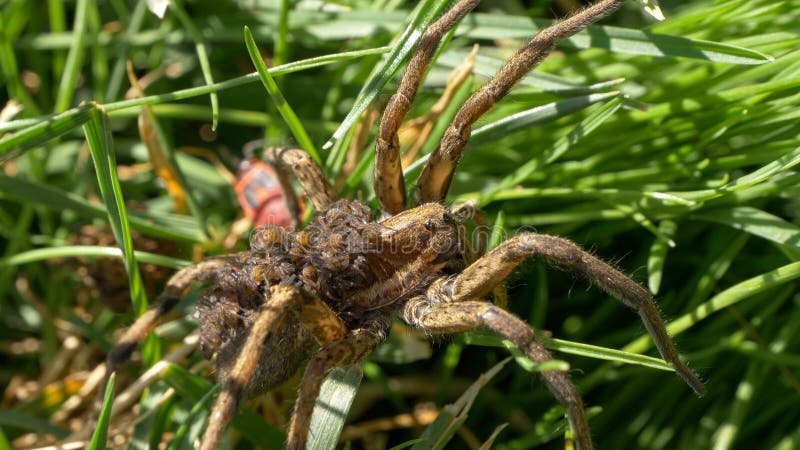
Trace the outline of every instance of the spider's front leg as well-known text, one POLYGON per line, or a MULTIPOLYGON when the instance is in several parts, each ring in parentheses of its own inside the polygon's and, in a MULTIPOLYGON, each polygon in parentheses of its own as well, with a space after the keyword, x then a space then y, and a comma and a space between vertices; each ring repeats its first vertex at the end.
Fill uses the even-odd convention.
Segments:
POLYGON ((374 170, 374 185, 376 194, 383 209, 391 214, 396 214, 405 209, 405 188, 399 151, 400 147, 398 131, 410 109, 422 79, 444 35, 478 4, 480 0, 461 0, 426 29, 399 85, 397 91, 391 98, 384 111, 380 124, 376 147, 374 170))
POLYGON ((297 178, 305 194, 311 201, 317 211, 324 210, 338 199, 338 195, 320 167, 304 150, 293 148, 267 148, 263 154, 263 158, 272 165, 285 177, 286 171, 291 171, 297 178))
POLYGON ((499 284, 525 259, 537 255, 544 257, 547 261, 578 273, 636 311, 640 317, 664 360, 670 363, 681 378, 699 395, 703 395, 705 390, 702 382, 692 370, 682 362, 667 332, 663 321, 653 298, 648 291, 624 274, 606 262, 592 255, 567 239, 556 236, 531 233, 521 233, 504 242, 485 256, 474 263, 457 276, 447 281, 440 291, 451 301, 460 301, 484 296, 495 286, 499 284))
MULTIPOLYGON (((414 298, 400 306, 399 316, 408 324, 419 327, 428 332, 448 334, 462 332, 485 326, 517 345, 530 359, 538 363, 550 361, 554 358, 541 343, 536 340, 533 330, 523 321, 512 313, 490 303, 481 301, 466 301, 454 302, 438 298, 436 292, 429 291, 427 295, 414 298)), ((589 450, 593 448, 582 402, 579 392, 566 373, 561 371, 542 371, 540 373, 548 388, 560 403, 566 406, 569 423, 579 450, 589 450)))
POLYGON ((622 4, 623 0, 600 0, 584 9, 580 10, 573 15, 540 31, 504 65, 496 75, 484 86, 472 94, 459 110, 423 169, 418 182, 417 191, 420 203, 443 201, 446 196, 457 164, 460 159, 470 137, 472 125, 510 91, 513 86, 526 74, 538 65, 550 52, 558 40, 569 37, 614 11, 622 4))

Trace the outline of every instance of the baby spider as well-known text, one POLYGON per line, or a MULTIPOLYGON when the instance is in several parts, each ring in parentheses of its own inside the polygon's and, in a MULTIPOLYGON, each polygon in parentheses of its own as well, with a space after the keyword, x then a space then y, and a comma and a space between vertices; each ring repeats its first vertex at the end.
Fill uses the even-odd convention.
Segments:
MULTIPOLYGON (((200 449, 216 449, 225 428, 243 397, 268 390, 286 380, 307 361, 288 432, 287 449, 305 449, 312 410, 325 374, 333 368, 356 363, 371 353, 386 337, 394 316, 429 333, 458 333, 484 326, 516 344, 532 361, 543 362, 553 359, 525 321, 484 299, 521 263, 534 255, 581 275, 636 311, 663 357, 698 394, 704 393, 701 381, 678 357, 651 294, 621 272, 562 237, 530 233, 517 234, 484 255, 479 244, 474 252, 466 241, 461 223, 470 216, 469 207, 449 208, 443 204, 457 163, 469 138, 471 125, 547 55, 557 40, 573 34, 617 9, 623 0, 602 0, 539 32, 485 85, 465 102, 424 167, 417 189, 419 205, 407 210, 397 132, 409 110, 423 76, 444 34, 476 6, 477 0, 460 0, 426 30, 399 86, 385 110, 379 129, 374 169, 375 191, 387 218, 375 221, 369 208, 359 202, 340 199, 318 165, 304 152, 294 149, 267 149, 264 157, 280 170, 293 172, 318 214, 302 232, 270 226, 253 233, 249 251, 207 259, 177 272, 168 283, 156 306, 132 325, 109 355, 109 371, 129 356, 136 345, 197 281, 211 283, 198 302, 196 313, 200 326, 200 347, 207 357, 214 358, 222 390, 214 404, 200 449)), ((540 374, 547 387, 564 407, 579 450, 593 448, 581 398, 567 372, 546 370, 540 374)))

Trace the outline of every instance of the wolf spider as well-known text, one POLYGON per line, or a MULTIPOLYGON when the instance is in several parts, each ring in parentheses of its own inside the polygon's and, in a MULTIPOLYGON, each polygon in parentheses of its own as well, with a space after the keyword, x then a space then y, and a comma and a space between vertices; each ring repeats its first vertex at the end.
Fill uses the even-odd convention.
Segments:
MULTIPOLYGON (((660 353, 697 394, 703 394, 703 383, 678 357, 651 294, 623 273, 562 237, 520 232, 484 255, 480 245, 473 251, 466 242, 461 222, 469 217, 469 206, 450 209, 443 204, 456 166, 470 136, 471 125, 547 55, 557 40, 572 35, 618 8, 623 0, 602 0, 539 32, 505 64, 495 76, 464 103, 425 166, 417 187, 418 206, 407 210, 397 131, 408 113, 423 76, 444 34, 477 5, 477 0, 460 0, 426 30, 395 94, 391 98, 380 122, 374 169, 375 191, 387 218, 375 221, 368 207, 356 201, 340 199, 318 165, 300 149, 267 149, 265 157, 286 173, 292 171, 318 213, 303 232, 269 226, 253 232, 249 251, 206 259, 175 273, 155 306, 132 325, 109 355, 108 371, 130 356, 135 346, 197 281, 211 283, 195 307, 200 329, 200 347, 206 357, 214 358, 222 390, 214 404, 200 449, 215 449, 241 398, 276 387, 307 362, 289 428, 287 449, 305 448, 312 410, 326 372, 335 367, 353 364, 367 356, 386 337, 394 316, 429 333, 457 333, 484 326, 516 344, 532 361, 545 362, 553 357, 537 339, 531 327, 512 313, 484 299, 521 263, 534 255, 579 274, 638 312, 660 353)), ((552 394, 563 404, 579 450, 593 448, 581 398, 567 372, 545 371, 539 373, 552 394)))

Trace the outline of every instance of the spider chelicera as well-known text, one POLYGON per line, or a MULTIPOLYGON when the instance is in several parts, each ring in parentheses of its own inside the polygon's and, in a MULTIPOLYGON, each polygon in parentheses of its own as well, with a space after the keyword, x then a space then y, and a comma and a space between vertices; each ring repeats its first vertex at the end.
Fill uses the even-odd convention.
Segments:
MULTIPOLYGON (((384 112, 379 129, 374 168, 375 192, 387 217, 376 221, 368 207, 356 201, 340 199, 318 165, 303 150, 274 148, 265 152, 266 159, 285 172, 293 172, 318 214, 302 232, 272 226, 258 230, 251 237, 249 251, 206 259, 177 272, 169 281, 156 306, 134 323, 109 355, 109 371, 129 357, 135 347, 165 313, 171 309, 196 281, 210 283, 195 308, 200 327, 200 347, 206 356, 215 359, 221 389, 200 446, 202 450, 216 449, 226 426, 243 397, 265 391, 287 380, 308 360, 288 431, 287 449, 304 449, 312 411, 324 377, 330 369, 359 362, 386 338, 394 316, 429 333, 457 333, 484 326, 516 344, 532 361, 543 362, 553 359, 527 323, 486 298, 522 262, 534 255, 581 275, 638 312, 662 356, 699 395, 704 391, 702 382, 679 358, 650 293, 617 269, 561 237, 531 233, 517 234, 484 255, 480 244, 473 248, 467 243, 462 222, 473 216, 470 205, 450 208, 443 204, 455 169, 471 133, 471 125, 508 92, 515 83, 547 55, 557 40, 572 35, 618 8, 623 0, 602 0, 541 31, 519 50, 487 84, 477 91, 463 104, 422 171, 417 188, 418 205, 408 210, 399 152, 398 129, 409 111, 420 82, 444 34, 477 5, 477 0, 460 0, 426 30, 400 84, 384 112)), ((539 373, 552 394, 565 406, 578 449, 593 448, 581 398, 567 372, 545 371, 539 373)))

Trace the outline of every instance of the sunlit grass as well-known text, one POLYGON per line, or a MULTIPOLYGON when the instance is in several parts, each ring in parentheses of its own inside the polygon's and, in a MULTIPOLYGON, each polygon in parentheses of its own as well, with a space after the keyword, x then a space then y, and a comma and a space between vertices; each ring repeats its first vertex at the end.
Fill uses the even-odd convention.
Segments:
MULTIPOLYGON (((654 291, 683 356, 706 380, 709 395, 700 399, 659 362, 632 352, 656 356, 636 315, 583 281, 534 261, 510 279, 510 308, 538 330, 583 391, 598 448, 695 449, 784 449, 800 447, 796 413, 800 408, 800 302, 796 294, 800 248, 800 126, 800 2, 757 0, 662 2, 664 23, 644 16, 640 2, 629 1, 610 19, 567 42, 474 126, 473 137, 456 175, 449 201, 478 200, 494 225, 492 243, 523 228, 566 236, 619 266, 654 291)), ((176 268, 200 256, 224 252, 222 241, 240 213, 231 186, 208 160, 181 153, 181 147, 207 148, 232 168, 245 143, 262 137, 270 145, 295 145, 317 150, 331 179, 338 177, 356 125, 366 107, 383 107, 422 29, 447 2, 430 0, 415 9, 396 1, 318 4, 310 2, 182 1, 160 21, 141 2, 70 2, 5 2, 0 13, 0 56, 4 93, 23 109, 11 118, 12 104, 7 102, 0 128, 0 381, 6 396, 0 411, 0 448, 76 441, 68 431, 88 423, 85 405, 66 414, 75 398, 94 399, 79 392, 122 328, 158 293, 155 265, 176 268), (178 214, 139 137, 136 118, 142 105, 151 105, 198 211, 178 214), (131 60, 147 96, 125 99, 124 66, 131 60), (259 78, 245 44, 244 25, 249 29, 271 75, 259 78), (92 276, 112 261, 126 261, 107 277, 92 276), (109 276, 121 285, 86 287, 87 278, 110 283, 109 276), (125 313, 109 312, 120 296, 125 313), (267 93, 259 79, 273 80, 267 93)), ((354 436, 373 419, 411 416, 429 401, 436 404, 431 428, 396 425, 388 434, 388 446, 430 448, 454 430, 444 405, 467 404, 463 424, 447 448, 467 448, 487 441, 501 424, 494 449, 563 448, 563 410, 526 368, 537 370, 522 359, 508 364, 472 398, 462 392, 510 353, 496 337, 479 334, 434 340, 432 356, 424 344, 400 330, 372 357, 355 400, 352 376, 326 390, 352 416, 320 422, 354 436)), ((201 433, 215 390, 197 352, 177 365, 165 365, 137 407, 110 419, 109 436, 128 433, 117 424, 135 419, 132 448, 167 442, 174 448, 186 448, 201 433)), ((480 10, 459 27, 429 73, 410 116, 422 115, 437 100, 450 70, 461 63, 476 39, 481 45, 472 82, 455 96, 462 101, 558 8, 543 0, 529 8, 480 10)), ((296 379, 260 407, 251 404, 234 420, 226 446, 278 448, 296 379)), ((145 347, 144 357, 124 367, 116 379, 117 395, 192 331, 191 319, 164 324, 145 347)), ((376 208, 370 179, 374 126, 364 154, 341 191, 376 208)), ((445 109, 431 134, 440 137, 457 107, 445 109)), ((412 195, 420 164, 405 170, 412 195)), ((179 309, 190 312, 193 295, 179 309)))

